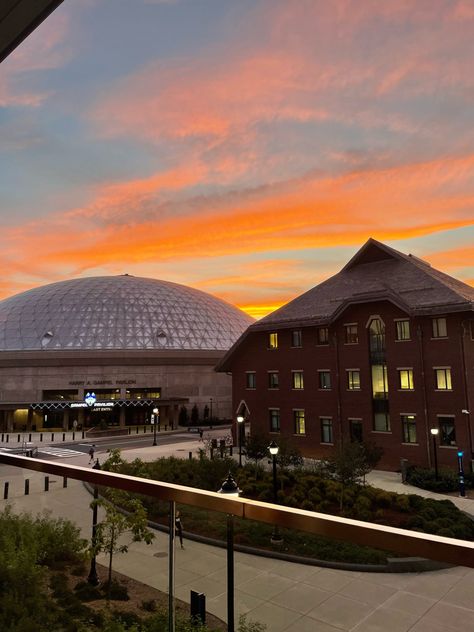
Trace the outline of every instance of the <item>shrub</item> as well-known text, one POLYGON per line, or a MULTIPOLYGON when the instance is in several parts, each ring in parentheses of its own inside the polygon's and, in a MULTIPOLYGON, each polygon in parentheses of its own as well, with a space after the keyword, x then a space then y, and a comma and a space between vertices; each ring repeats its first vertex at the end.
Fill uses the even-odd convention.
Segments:
POLYGON ((92 585, 86 581, 81 581, 73 588, 77 596, 80 600, 85 602, 97 600, 102 599, 103 595, 97 587, 92 585))
POLYGON ((102 587, 101 587, 104 592, 108 592, 110 600, 126 601, 129 600, 128 590, 126 586, 120 583, 115 580, 112 580, 109 587, 108 583, 104 583, 102 587))

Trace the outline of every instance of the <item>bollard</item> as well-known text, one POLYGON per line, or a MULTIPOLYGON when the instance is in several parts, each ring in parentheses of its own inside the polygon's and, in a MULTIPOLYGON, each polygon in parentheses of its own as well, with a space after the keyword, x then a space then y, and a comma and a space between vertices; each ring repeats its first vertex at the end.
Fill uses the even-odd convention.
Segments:
POLYGON ((45 476, 44 481, 44 490, 45 492, 49 491, 49 476, 45 476))
POLYGON ((74 442, 75 438, 75 431, 73 431, 72 435, 72 439, 74 442))
POLYGON ((25 479, 24 492, 25 495, 29 495, 29 479, 25 479))
POLYGON ((196 622, 196 624, 205 624, 206 620, 206 599, 204 594, 191 590, 190 609, 191 616, 192 620, 196 622))
POLYGON ((166 425, 165 423, 165 431, 167 431, 168 427, 167 423, 166 425))
POLYGON ((65 439, 65 434, 63 431, 63 439, 62 439, 64 443, 65 439))
POLYGON ((128 435, 131 435, 131 427, 129 427, 128 430, 128 435))
POLYGON ((233 447, 232 444, 229 448, 229 453, 231 458, 233 455, 233 447))
POLYGON ((40 433, 40 442, 44 441, 43 440, 43 433, 40 433))
POLYGON ((86 438, 85 437, 85 432, 83 429, 82 434, 82 439, 86 438))
POLYGON ((67 488, 67 477, 63 477, 63 488, 67 488))
POLYGON ((143 430, 144 434, 146 434, 147 429, 146 425, 144 425, 143 430))
POLYGON ((7 433, 6 438, 6 443, 10 442, 9 441, 9 436, 7 433))
POLYGON ((4 441, 4 433, 2 433, 2 439, 1 440, 3 444, 4 441))
POLYGON ((20 442, 20 436, 22 435, 18 434, 18 442, 20 442))
POLYGON ((33 434, 29 433, 29 441, 31 444, 32 440, 32 435, 33 434))
POLYGON ((136 427, 136 434, 140 433, 139 432, 139 429, 137 425, 136 427))
POLYGON ((54 433, 51 433, 51 441, 54 442, 54 433))
POLYGON ((4 498, 5 500, 8 499, 9 486, 9 482, 5 482, 4 487, 4 498))
POLYGON ((192 460, 193 458, 192 451, 189 451, 188 456, 189 460, 192 460))

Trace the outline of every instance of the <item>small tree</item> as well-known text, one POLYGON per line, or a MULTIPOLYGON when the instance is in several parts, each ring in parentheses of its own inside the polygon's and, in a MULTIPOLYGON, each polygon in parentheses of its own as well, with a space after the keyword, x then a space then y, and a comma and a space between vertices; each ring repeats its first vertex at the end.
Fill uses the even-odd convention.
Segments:
POLYGON ((191 424, 194 425, 198 425, 199 421, 199 412, 198 408, 196 404, 193 405, 191 412, 191 424))
POLYGON ((178 422, 180 426, 186 426, 188 422, 189 418, 187 409, 184 405, 180 407, 178 422))
POLYGON ((277 462, 280 468, 284 470, 289 467, 301 467, 303 464, 303 458, 299 449, 291 445, 285 438, 282 437, 277 441, 279 449, 277 458, 277 462))
POLYGON ((258 474, 258 462, 268 456, 268 439, 264 435, 258 434, 254 434, 247 437, 243 446, 243 451, 248 459, 255 461, 256 471, 256 479, 258 474))
MULTIPOLYGON (((155 536, 148 528, 146 511, 139 499, 130 499, 126 493, 120 490, 108 488, 107 493, 108 500, 100 499, 90 504, 93 509, 95 503, 104 510, 104 519, 97 524, 95 542, 91 544, 91 552, 94 556, 101 552, 108 555, 107 601, 110 599, 110 595, 112 576, 112 565, 114 553, 126 553, 129 545, 118 541, 124 536, 128 535, 134 543, 143 541, 150 545, 155 536)), ((125 462, 122 458, 118 449, 112 449, 102 468, 111 471, 119 471, 125 462)))

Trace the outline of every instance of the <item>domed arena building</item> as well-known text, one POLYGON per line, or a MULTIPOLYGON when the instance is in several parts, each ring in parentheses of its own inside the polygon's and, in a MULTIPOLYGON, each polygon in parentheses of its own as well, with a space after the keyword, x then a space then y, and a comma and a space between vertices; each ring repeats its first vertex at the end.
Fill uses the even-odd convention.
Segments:
POLYGON ((214 366, 254 320, 232 305, 199 290, 166 281, 123 275, 73 279, 35 288, 0 301, 0 427, 1 431, 84 428, 101 425, 123 426, 149 423, 153 409, 158 408, 160 425, 176 425, 180 407, 184 405, 189 411, 196 403, 202 419, 205 407, 212 417, 227 418, 231 417, 231 377, 214 372, 214 366))

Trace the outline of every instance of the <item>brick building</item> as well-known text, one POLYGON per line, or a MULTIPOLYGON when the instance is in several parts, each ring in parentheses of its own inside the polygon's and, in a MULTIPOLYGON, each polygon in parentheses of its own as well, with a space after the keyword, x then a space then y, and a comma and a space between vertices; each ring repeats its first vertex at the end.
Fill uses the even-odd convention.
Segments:
POLYGON ((432 428, 440 429, 435 445, 440 466, 456 466, 458 450, 463 450, 466 468, 474 456, 472 417, 474 401, 474 288, 432 268, 429 264, 411 255, 406 255, 370 238, 340 272, 248 328, 217 366, 217 370, 232 373, 234 413, 246 415, 252 432, 268 434, 269 441, 284 435, 307 456, 327 457, 338 442, 351 439, 375 442, 384 449, 381 467, 397 470, 403 457, 413 464, 430 466, 434 460, 432 428))

